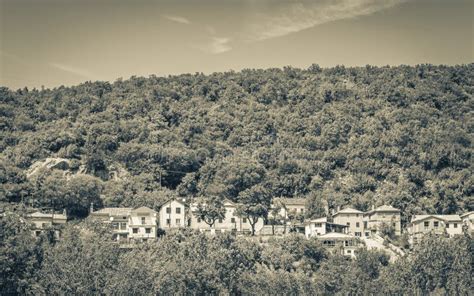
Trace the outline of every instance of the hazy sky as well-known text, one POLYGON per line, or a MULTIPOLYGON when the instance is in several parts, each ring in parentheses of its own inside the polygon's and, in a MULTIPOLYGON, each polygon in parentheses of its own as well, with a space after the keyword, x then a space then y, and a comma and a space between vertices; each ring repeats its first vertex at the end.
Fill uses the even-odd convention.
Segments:
POLYGON ((115 80, 120 77, 178 74, 183 73, 226 71, 231 69, 280 67, 288 65, 306 68, 314 62, 322 66, 347 65, 391 65, 424 63, 443 64, 473 63, 474 47, 474 0, 232 0, 155 0, 0 0, 0 85, 13 88, 70 85, 89 80, 115 80))

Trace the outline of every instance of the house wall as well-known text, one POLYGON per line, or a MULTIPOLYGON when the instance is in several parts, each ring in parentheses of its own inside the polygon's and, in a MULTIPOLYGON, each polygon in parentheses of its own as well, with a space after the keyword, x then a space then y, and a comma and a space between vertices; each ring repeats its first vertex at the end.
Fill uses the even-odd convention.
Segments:
POLYGON ((305 226, 305 236, 308 238, 315 236, 326 234, 326 223, 324 222, 312 222, 306 225, 305 226))
POLYGON ((142 213, 136 213, 132 212, 129 217, 128 222, 128 237, 132 239, 136 239, 157 238, 157 222, 156 213, 152 212, 142 213), (133 232, 135 228, 136 232, 133 232), (144 218, 144 221, 141 219, 144 218))
POLYGON ((160 208, 159 215, 159 227, 164 230, 174 228, 181 228, 186 226, 186 216, 185 207, 182 203, 172 200, 174 201, 169 202, 165 204, 160 208), (167 208, 171 209, 170 213, 167 212, 167 208), (167 222, 168 218, 170 221, 169 225, 167 222))
MULTIPOLYGON (((240 232, 251 232, 251 226, 247 219, 238 217, 235 214, 236 210, 235 206, 226 206, 226 210, 225 217, 222 221, 217 220, 212 228, 207 224, 203 221, 198 222, 199 220, 197 216, 193 214, 191 218, 191 228, 200 230, 205 231, 216 232, 225 232, 234 230, 240 232)), ((256 232, 263 228, 263 218, 260 218, 255 227, 256 232)))
POLYGON ((378 232, 383 223, 384 223, 393 227, 395 231, 395 235, 401 235, 401 220, 400 213, 398 212, 376 212, 368 214, 368 228, 373 231, 378 232))
POLYGON ((351 234, 359 236, 363 236, 364 234, 364 230, 363 215, 362 213, 356 214, 358 213, 339 213, 341 214, 337 214, 333 217, 334 223, 339 224, 348 225, 348 233, 351 234))

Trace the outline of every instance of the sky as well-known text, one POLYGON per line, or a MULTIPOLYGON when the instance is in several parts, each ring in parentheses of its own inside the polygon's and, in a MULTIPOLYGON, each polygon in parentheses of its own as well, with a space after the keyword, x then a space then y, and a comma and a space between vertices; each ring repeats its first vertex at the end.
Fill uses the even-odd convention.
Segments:
POLYGON ((474 0, 186 0, 0 0, 0 85, 15 89, 23 87, 57 87, 61 85, 72 85, 91 80, 114 81, 119 78, 127 79, 131 76, 168 75, 199 72, 208 73, 249 68, 268 68, 288 66, 307 68, 313 63, 325 67, 340 65, 348 66, 418 64, 425 63, 450 65, 472 63, 474 56, 474 0))

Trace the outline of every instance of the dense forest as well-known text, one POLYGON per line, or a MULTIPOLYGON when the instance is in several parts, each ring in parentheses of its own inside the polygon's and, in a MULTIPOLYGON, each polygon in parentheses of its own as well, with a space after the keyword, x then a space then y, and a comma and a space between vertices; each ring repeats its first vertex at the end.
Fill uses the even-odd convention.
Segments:
POLYGON ((349 205, 364 211, 373 205, 390 204, 402 210, 404 223, 414 213, 457 213, 474 209, 473 188, 472 136, 474 129, 473 104, 474 64, 457 66, 418 65, 414 66, 349 68, 342 66, 324 69, 315 64, 305 70, 288 67, 282 69, 246 70, 205 75, 199 73, 165 77, 119 79, 114 82, 87 82, 77 86, 37 90, 0 88, 0 126, 1 130, 0 203, 5 204, 17 203, 22 200, 34 207, 64 209, 73 217, 84 217, 91 202, 98 206, 158 206, 169 197, 218 196, 236 201, 252 194, 262 194, 270 199, 274 197, 307 197, 310 217, 320 215, 325 206, 332 208, 349 205), (45 165, 46 159, 60 165, 45 165))

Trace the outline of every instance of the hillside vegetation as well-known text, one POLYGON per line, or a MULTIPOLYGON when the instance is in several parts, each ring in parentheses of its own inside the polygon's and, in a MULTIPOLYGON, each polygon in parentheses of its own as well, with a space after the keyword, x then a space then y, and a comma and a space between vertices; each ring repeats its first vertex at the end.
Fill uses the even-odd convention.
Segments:
POLYGON ((37 207, 67 208, 72 215, 85 216, 91 201, 100 206, 157 206, 171 196, 215 195, 238 201, 243 195, 264 190, 271 197, 306 197, 310 207, 309 216, 319 215, 326 204, 331 208, 348 205, 365 211, 372 205, 387 203, 403 210, 405 221, 412 213, 431 212, 450 214, 474 209, 473 188, 472 136, 474 131, 473 92, 474 64, 453 67, 425 65, 415 66, 346 68, 342 66, 324 69, 314 65, 306 70, 290 68, 204 74, 184 74, 179 76, 120 79, 114 82, 87 82, 77 86, 38 90, 0 88, 1 165, 0 169, 1 203, 15 203, 23 199, 37 207), (68 159, 66 175, 63 167, 37 167, 48 158, 68 159), (36 173, 26 178, 33 165, 36 173))

